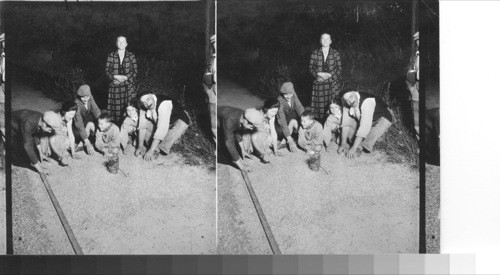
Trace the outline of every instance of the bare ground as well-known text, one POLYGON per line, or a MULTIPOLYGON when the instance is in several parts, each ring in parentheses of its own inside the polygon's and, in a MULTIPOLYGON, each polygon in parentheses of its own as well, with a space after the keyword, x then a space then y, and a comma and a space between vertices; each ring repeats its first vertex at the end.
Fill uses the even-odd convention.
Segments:
MULTIPOLYGON (((246 161, 255 169, 249 176, 279 246, 283 253, 288 254, 374 253, 418 253, 419 208, 418 171, 403 164, 395 164, 387 161, 387 156, 381 152, 366 154, 355 160, 349 160, 333 152, 322 153, 322 165, 327 171, 312 172, 307 166, 305 153, 290 153, 283 149, 285 156, 281 158, 273 158, 270 164, 261 164, 257 159, 246 161)), ((218 168, 218 253, 231 254, 267 254, 271 252, 254 208, 240 173, 237 169, 219 160, 218 168)), ((243 88, 222 78, 219 82, 218 104, 247 108, 263 104, 243 88)))
MULTIPOLYGON (((52 163, 45 163, 52 173, 48 180, 85 254, 208 254, 215 253, 215 216, 215 173, 204 166, 191 166, 185 164, 183 158, 174 153, 161 157, 153 163, 148 163, 133 156, 133 150, 130 146, 127 155, 120 155, 120 168, 126 173, 112 174, 108 173, 101 155, 88 156, 81 152, 82 160, 70 160, 70 167, 62 167, 52 163)), ((72 249, 46 191, 37 173, 22 166, 13 166, 13 230, 15 254, 73 254, 72 249)), ((24 108, 41 111, 58 109, 58 104, 45 98, 41 93, 23 85, 14 84, 12 88, 13 94, 13 110, 24 108)))
POLYGON ((438 254, 440 253, 440 168, 441 167, 429 164, 426 164, 426 234, 426 239, 427 253, 438 254))

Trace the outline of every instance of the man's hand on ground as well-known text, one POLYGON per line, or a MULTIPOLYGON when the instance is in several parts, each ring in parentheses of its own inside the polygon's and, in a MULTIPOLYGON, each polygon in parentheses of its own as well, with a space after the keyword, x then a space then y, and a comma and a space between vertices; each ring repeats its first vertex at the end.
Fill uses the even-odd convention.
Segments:
POLYGON ((86 142, 85 145, 86 151, 88 155, 92 155, 96 152, 95 151, 91 143, 90 142, 86 142))
POLYGON ((242 171, 246 171, 247 173, 251 173, 252 171, 252 169, 243 163, 242 159, 239 159, 239 160, 235 162, 236 166, 242 171))
POLYGON ((338 154, 346 153, 349 149, 349 145, 346 143, 342 144, 340 147, 339 145, 338 151, 337 149, 338 154))
POLYGON ((296 152, 298 150, 297 146, 291 136, 287 138, 288 143, 290 152, 296 152))
POLYGON ((353 147, 347 151, 346 156, 346 157, 350 159, 354 159, 355 157, 359 157, 361 154, 361 150, 357 150, 357 149, 353 147))
POLYGON ((146 153, 146 149, 145 146, 140 146, 136 149, 135 154, 136 157, 142 156, 146 153))
POLYGON ((150 149, 151 150, 148 150, 144 156, 144 160, 146 160, 148 162, 152 161, 154 156, 154 151, 150 149))
POLYGON ((42 175, 49 176, 50 174, 50 172, 43 167, 40 162, 37 163, 33 165, 34 164, 30 164, 36 169, 39 174, 44 174, 42 175))
POLYGON ((274 153, 274 156, 278 157, 282 157, 285 155, 281 152, 277 151, 274 153))

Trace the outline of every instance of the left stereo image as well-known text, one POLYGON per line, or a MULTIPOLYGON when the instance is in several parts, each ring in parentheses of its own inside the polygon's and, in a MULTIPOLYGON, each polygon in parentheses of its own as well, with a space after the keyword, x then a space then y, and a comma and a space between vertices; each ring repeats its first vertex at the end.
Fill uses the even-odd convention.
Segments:
POLYGON ((215 138, 211 116, 215 109, 215 97, 206 96, 215 93, 215 6, 213 1, 166 2, 102 2, 98 3, 38 2, 7 2, 1 6, 2 52, 2 122, 1 153, 5 142, 11 180, 4 187, 5 177, 2 177, 2 200, 7 196, 7 219, 3 219, 2 254, 32 255, 37 254, 212 254, 216 252, 216 205, 215 138), (4 120, 4 85, 7 98, 7 119, 4 120))

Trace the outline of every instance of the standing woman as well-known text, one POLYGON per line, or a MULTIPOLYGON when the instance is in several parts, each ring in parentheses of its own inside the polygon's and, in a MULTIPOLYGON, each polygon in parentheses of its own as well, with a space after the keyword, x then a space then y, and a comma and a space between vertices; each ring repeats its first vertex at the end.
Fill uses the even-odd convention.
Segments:
POLYGON ((115 122, 119 124, 122 114, 131 98, 136 97, 135 82, 138 72, 136 59, 134 54, 128 51, 126 51, 127 43, 126 37, 122 36, 118 36, 116 41, 117 51, 110 53, 107 58, 106 67, 106 74, 110 80, 107 110, 115 122))
POLYGON ((340 87, 339 83, 341 74, 341 59, 338 51, 330 47, 331 41, 331 36, 327 33, 322 34, 320 39, 322 46, 320 49, 313 51, 310 59, 309 70, 314 78, 313 83, 311 106, 312 111, 317 119, 322 122, 324 119, 325 112, 331 101, 339 92, 340 87))

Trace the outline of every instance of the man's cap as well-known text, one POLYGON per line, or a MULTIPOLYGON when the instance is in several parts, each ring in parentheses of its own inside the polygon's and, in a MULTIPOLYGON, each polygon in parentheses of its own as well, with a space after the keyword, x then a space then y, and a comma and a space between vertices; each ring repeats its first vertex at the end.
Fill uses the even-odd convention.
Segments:
POLYGON ((262 112, 254 108, 250 108, 245 110, 244 117, 246 119, 251 123, 254 125, 259 125, 263 124, 264 120, 264 116, 262 112))
POLYGON ((43 121, 51 127, 55 129, 63 127, 62 126, 62 120, 61 116, 56 113, 52 111, 48 111, 43 114, 43 121))
POLYGON ((286 82, 282 84, 280 91, 281 93, 286 94, 292 93, 294 92, 294 88, 292 83, 290 82, 286 82))
POLYGON ((216 40, 216 35, 214 35, 210 37, 210 43, 214 43, 216 40))
POLYGON ((419 40, 419 32, 418 31, 413 35, 413 39, 415 40, 419 40))
POLYGON ((81 85, 78 90, 77 93, 78 96, 80 97, 87 96, 91 96, 90 86, 88 85, 81 85))

